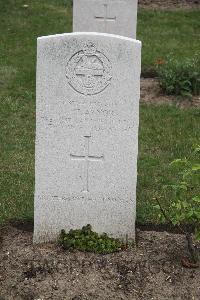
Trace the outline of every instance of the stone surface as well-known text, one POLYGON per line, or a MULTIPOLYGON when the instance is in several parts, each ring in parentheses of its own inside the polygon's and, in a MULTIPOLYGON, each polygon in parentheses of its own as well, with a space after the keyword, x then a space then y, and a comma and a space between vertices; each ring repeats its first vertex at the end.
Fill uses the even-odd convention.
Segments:
POLYGON ((73 32, 101 32, 115 34, 124 36, 132 38, 136 38, 137 14, 137 4, 138 0, 73 0, 73 32))
POLYGON ((37 89, 36 144, 34 241, 39 242, 54 240, 61 229, 69 230, 81 227, 90 223, 96 232, 106 232, 114 237, 135 239, 135 213, 137 169, 138 137, 140 77, 141 43, 135 40, 114 35, 89 33, 75 33, 50 36, 38 38, 37 75, 37 89))

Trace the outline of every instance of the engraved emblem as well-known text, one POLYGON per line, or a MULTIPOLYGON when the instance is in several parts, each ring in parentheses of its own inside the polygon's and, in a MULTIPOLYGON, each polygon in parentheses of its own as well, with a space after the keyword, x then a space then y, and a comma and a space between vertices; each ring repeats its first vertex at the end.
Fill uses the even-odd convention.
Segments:
POLYGON ((111 71, 111 64, 107 57, 101 52, 97 50, 96 45, 92 42, 88 42, 83 46, 83 50, 76 53, 69 59, 67 66, 66 75, 68 82, 72 87, 73 89, 82 94, 87 95, 92 95, 97 94, 101 92, 110 84, 112 76, 111 71))

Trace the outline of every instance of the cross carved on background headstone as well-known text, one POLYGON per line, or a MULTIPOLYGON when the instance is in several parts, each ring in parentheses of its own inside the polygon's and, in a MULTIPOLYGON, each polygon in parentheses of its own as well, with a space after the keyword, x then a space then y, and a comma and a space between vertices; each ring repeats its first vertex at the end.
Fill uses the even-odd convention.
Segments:
POLYGON ((104 15, 102 16, 95 16, 95 19, 99 21, 103 21, 104 23, 104 29, 106 33, 107 30, 107 22, 115 22, 116 20, 116 16, 113 17, 109 16, 108 15, 108 4, 104 4, 104 15))

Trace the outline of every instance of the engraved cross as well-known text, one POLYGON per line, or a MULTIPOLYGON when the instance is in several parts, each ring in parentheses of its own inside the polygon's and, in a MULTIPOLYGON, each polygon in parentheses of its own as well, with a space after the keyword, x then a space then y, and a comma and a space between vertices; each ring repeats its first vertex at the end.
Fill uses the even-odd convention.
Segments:
POLYGON ((115 22, 116 20, 116 16, 113 17, 109 16, 108 15, 108 4, 103 4, 104 6, 104 15, 102 16, 95 16, 94 18, 99 21, 103 21, 104 23, 104 29, 106 33, 107 30, 107 22, 115 22))
POLYGON ((86 87, 90 87, 90 86, 95 84, 95 78, 102 77, 103 75, 103 69, 98 69, 89 65, 87 66, 81 66, 76 68, 76 75, 84 78, 82 80, 86 87))
POLYGON ((76 70, 76 75, 84 76, 88 77, 86 76, 103 76, 103 69, 96 69, 89 66, 87 67, 77 67, 76 70))
POLYGON ((85 181, 85 187, 83 191, 84 192, 89 192, 89 163, 92 162, 103 162, 104 160, 104 156, 98 156, 90 155, 89 152, 90 154, 89 144, 91 136, 84 136, 85 140, 85 153, 86 154, 78 156, 80 155, 69 154, 72 160, 80 161, 84 161, 85 163, 85 172, 86 176, 85 181))

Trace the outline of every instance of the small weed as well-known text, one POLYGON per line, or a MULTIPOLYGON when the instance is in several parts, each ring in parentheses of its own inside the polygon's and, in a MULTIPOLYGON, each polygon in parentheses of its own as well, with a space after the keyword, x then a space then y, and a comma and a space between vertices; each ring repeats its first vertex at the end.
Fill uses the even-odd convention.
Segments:
POLYGON ((166 221, 171 224, 178 226, 182 233, 186 235, 191 261, 196 264, 199 260, 199 256, 198 249, 193 245, 195 245, 191 231, 191 229, 187 229, 186 225, 190 225, 194 228, 195 232, 194 238, 200 241, 200 189, 199 185, 200 181, 200 144, 195 149, 190 158, 176 159, 169 165, 173 168, 178 172, 178 179, 174 180, 173 184, 165 185, 163 186, 162 193, 156 196, 155 199, 158 202, 155 208, 160 210, 159 216, 162 221, 166 221), (163 205, 164 201, 159 200, 164 197, 165 198, 167 197, 171 199, 171 203, 168 203, 167 206, 163 205))
POLYGON ((61 232, 59 236, 59 243, 65 250, 76 249, 82 251, 92 252, 97 253, 106 254, 110 253, 117 252, 126 248, 126 245, 121 242, 120 240, 108 237, 109 236, 105 233, 104 233, 100 235, 92 230, 92 228, 90 224, 86 225, 81 228, 83 229, 71 230, 67 233, 66 234, 65 230, 61 230, 61 232))
POLYGON ((168 56, 167 60, 157 60, 157 71, 161 87, 166 94, 171 95, 176 95, 180 98, 190 98, 194 95, 200 95, 200 61, 199 56, 195 55, 193 59, 188 59, 183 62, 177 60, 172 57, 168 56))

